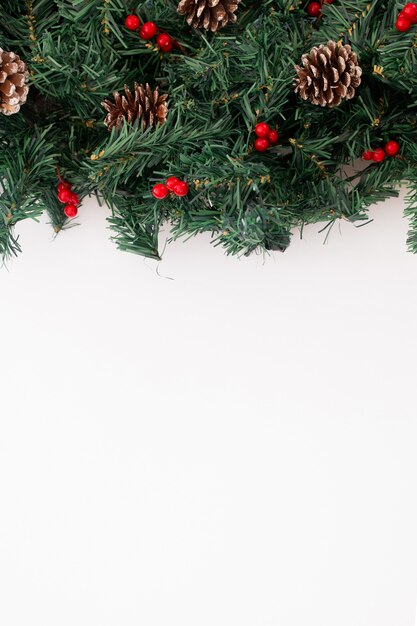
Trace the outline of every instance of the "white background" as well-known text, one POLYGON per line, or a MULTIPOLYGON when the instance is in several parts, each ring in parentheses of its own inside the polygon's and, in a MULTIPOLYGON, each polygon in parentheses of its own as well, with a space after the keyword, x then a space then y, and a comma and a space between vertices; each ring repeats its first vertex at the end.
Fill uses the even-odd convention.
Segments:
POLYGON ((375 207, 373 224, 359 229, 342 223, 342 235, 336 227, 325 246, 316 226, 306 229, 302 242, 296 235, 288 252, 270 257, 228 258, 204 236, 169 246, 160 265, 118 251, 108 239, 105 210, 88 201, 81 208, 79 226, 53 240, 47 224, 26 223, 19 227, 24 254, 0 272, 1 382, 0 411, 0 624, 11 626, 414 626, 417 595, 417 428, 416 413, 417 257, 406 252, 407 221, 402 218, 402 200, 375 207))

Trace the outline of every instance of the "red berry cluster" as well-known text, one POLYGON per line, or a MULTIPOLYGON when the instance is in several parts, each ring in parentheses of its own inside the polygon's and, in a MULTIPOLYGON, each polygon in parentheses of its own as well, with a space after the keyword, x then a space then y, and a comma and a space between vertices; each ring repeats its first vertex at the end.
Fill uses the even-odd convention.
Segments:
POLYGON ((131 31, 135 31, 139 30, 139 37, 144 40, 150 40, 157 34, 156 43, 162 52, 169 52, 172 50, 174 43, 173 39, 166 33, 161 33, 157 35, 158 29, 155 23, 151 22, 145 22, 142 26, 139 17, 135 14, 129 14, 125 20, 125 26, 131 31))
POLYGON ((189 187, 187 183, 175 177, 169 177, 165 184, 160 183, 155 185, 152 190, 152 194, 156 199, 161 200, 165 198, 170 192, 174 193, 177 197, 183 197, 187 195, 189 191, 189 187))
POLYGON ((77 204, 79 204, 79 200, 78 195, 72 192, 72 184, 64 180, 60 179, 57 190, 58 190, 58 197, 59 201, 65 204, 64 211, 65 215, 69 218, 73 218, 77 216, 78 212, 77 204))
POLYGON ((310 17, 319 17, 321 14, 321 10, 323 2, 324 3, 332 4, 335 0, 321 0, 319 1, 315 1, 309 2, 306 8, 307 12, 310 17))
POLYGON ((405 32, 409 30, 413 24, 417 24, 417 3, 407 3, 398 16, 396 23, 396 29, 401 32, 405 32))
POLYGON ((257 137, 254 143, 255 149, 260 152, 264 152, 272 145, 277 144, 279 136, 277 131, 273 129, 265 122, 261 122, 256 125, 254 131, 257 137))
POLYGON ((374 150, 367 150, 362 153, 362 159, 367 161, 372 160, 376 162, 381 162, 387 157, 385 156, 394 157, 399 153, 400 147, 398 141, 391 140, 386 143, 384 148, 378 148, 374 150))

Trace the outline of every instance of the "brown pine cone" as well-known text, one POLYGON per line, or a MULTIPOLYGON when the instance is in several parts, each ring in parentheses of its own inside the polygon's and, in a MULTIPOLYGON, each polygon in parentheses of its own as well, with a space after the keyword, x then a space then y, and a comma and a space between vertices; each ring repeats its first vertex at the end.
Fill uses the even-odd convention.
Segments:
POLYGON ((180 0, 178 7, 178 12, 187 16, 187 22, 195 28, 202 28, 214 32, 225 26, 230 22, 234 24, 237 20, 235 13, 241 0, 180 0))
POLYGON ((107 99, 101 103, 107 113, 104 123, 110 131, 114 126, 120 129, 125 120, 131 124, 140 124, 144 130, 150 126, 154 127, 165 122, 167 116, 168 108, 166 103, 168 96, 167 94, 159 94, 159 88, 153 89, 148 84, 144 85, 140 85, 135 82, 133 95, 127 85, 124 86, 125 95, 120 95, 118 91, 114 92, 114 102, 107 99))
POLYGON ((6 52, 0 47, 0 113, 7 115, 11 115, 20 111, 20 106, 26 102, 29 89, 28 83, 29 77, 29 73, 26 64, 22 61, 18 55, 13 52, 6 52))
POLYGON ((356 88, 360 85, 361 81, 362 70, 358 63, 357 55, 352 50, 350 45, 343 45, 330 40, 325 46, 313 47, 310 53, 302 55, 302 66, 296 66, 298 77, 296 81, 295 91, 305 100, 309 100, 315 105, 334 107, 339 105, 346 100, 352 99, 355 95, 356 88))

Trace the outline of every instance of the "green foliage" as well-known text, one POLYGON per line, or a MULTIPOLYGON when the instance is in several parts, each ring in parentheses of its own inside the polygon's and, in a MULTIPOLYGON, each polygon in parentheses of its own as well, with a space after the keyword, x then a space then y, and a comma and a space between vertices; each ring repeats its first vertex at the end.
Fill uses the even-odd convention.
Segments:
POLYGON ((0 117, 0 253, 6 257, 20 250, 14 226, 22 219, 38 217, 45 209, 56 232, 68 225, 56 195, 57 167, 82 198, 92 193, 111 208, 110 224, 120 249, 159 259, 158 233, 162 224, 170 223, 173 239, 208 231, 231 255, 259 250, 285 250, 294 227, 321 221, 330 226, 340 219, 365 223, 369 205, 396 195, 399 182, 409 186, 406 213, 410 219, 409 249, 417 252, 417 25, 404 34, 395 30, 395 20, 403 3, 391 0, 340 0, 324 5, 321 19, 309 19, 305 10, 307 3, 287 0, 243 0, 237 12, 238 22, 215 34, 194 30, 176 10, 177 0, 139 0, 136 4, 141 21, 153 21, 179 43, 169 54, 161 54, 154 42, 146 42, 124 28, 124 20, 133 3, 121 0, 2 0, 0 7, 0 47, 17 52, 27 62, 31 73, 30 98, 18 115, 0 117), (295 65, 311 47, 331 40, 350 43, 359 56, 364 78, 355 98, 335 109, 316 107, 294 95, 295 65), (126 124, 120 131, 107 132, 101 101, 135 81, 150 84, 169 94, 169 112, 166 124, 146 131, 126 124), (188 197, 156 201, 151 194, 152 185, 174 175, 187 180, 191 188, 188 197), (253 150, 253 129, 257 121, 266 121, 279 131, 280 143, 262 154, 253 150), (402 154, 378 164, 357 161, 363 150, 383 146, 388 139, 398 140, 402 154))

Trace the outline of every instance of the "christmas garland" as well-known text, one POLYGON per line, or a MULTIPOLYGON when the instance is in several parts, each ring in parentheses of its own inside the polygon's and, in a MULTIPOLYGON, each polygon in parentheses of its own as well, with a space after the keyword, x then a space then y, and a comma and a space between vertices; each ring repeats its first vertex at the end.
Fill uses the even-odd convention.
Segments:
POLYGON ((85 196, 94 195, 111 209, 110 223, 118 248, 159 259, 158 235, 163 224, 169 224, 172 238, 207 232, 231 254, 287 249, 293 228, 322 221, 330 228, 341 219, 365 224, 369 205, 397 195, 400 182, 408 186, 405 213, 410 219, 409 250, 417 252, 417 4, 387 0, 323 1, 262 0, 144 0, 132 7, 130 0, 2 0, 0 9, 0 253, 5 259, 21 250, 15 227, 21 220, 47 214, 56 233, 68 228, 81 209, 85 196))

